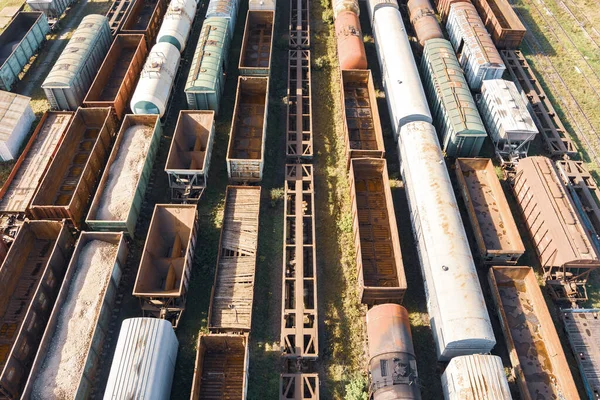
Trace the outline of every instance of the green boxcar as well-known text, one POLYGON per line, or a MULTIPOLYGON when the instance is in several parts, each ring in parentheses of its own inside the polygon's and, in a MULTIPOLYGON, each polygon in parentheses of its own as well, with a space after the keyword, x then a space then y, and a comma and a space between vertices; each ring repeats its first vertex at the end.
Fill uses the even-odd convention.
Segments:
MULTIPOLYGON (((89 212, 86 219, 86 223, 91 230, 105 232, 124 232, 133 238, 137 222, 154 163, 155 157, 159 147, 162 130, 158 115, 126 115, 116 140, 114 146, 95 195, 89 212), (145 126, 154 130, 149 140, 148 150, 143 160, 143 167, 135 185, 135 189, 128 208, 125 219, 99 219, 98 214, 103 203, 110 199, 112 192, 108 189, 111 173, 121 175, 124 170, 113 170, 112 166, 122 158, 127 156, 127 151, 119 151, 123 142, 125 134, 133 126, 145 126)), ((125 163, 121 163, 125 169, 129 167, 125 163)), ((118 190, 119 183, 113 189, 118 190)))
POLYGON ((449 157, 475 157, 479 155, 487 134, 461 67, 450 42, 444 39, 431 39, 425 42, 421 66, 422 75, 433 118, 439 137, 442 149, 449 157))
POLYGON ((29 62, 30 58, 36 54, 41 45, 45 40, 46 35, 50 30, 46 16, 41 12, 19 12, 0 36, 0 90, 10 91, 12 87, 19 79, 19 75, 23 69, 29 62))
POLYGON ((201 32, 185 87, 185 91, 189 108, 200 110, 214 110, 217 114, 225 83, 225 77, 224 73, 227 65, 229 46, 231 39, 228 28, 229 20, 226 18, 214 17, 205 19, 201 32))

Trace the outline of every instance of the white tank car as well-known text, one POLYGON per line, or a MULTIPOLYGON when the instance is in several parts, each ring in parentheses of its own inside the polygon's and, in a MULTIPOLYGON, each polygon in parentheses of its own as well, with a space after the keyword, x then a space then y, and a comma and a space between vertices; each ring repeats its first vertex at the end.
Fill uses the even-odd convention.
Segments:
POLYGON ((439 361, 447 361, 456 356, 490 352, 496 342, 474 263, 449 176, 434 127, 427 122, 413 122, 403 126, 399 137, 399 149, 401 160, 401 170, 407 193, 413 231, 417 245, 425 287, 429 315, 439 361))
POLYGON ((180 52, 184 51, 195 15, 197 6, 196 0, 173 0, 170 3, 157 36, 157 43, 166 42, 170 43, 176 47, 180 52))
POLYGON ((177 48, 170 43, 162 42, 153 46, 147 59, 130 103, 131 110, 135 114, 157 114, 163 117, 173 87, 174 79, 178 69, 180 60, 180 54, 177 48))
POLYGON ((369 0, 369 9, 375 9, 372 24, 377 52, 382 72, 382 77, 395 138, 397 141, 400 130, 405 124, 415 121, 423 121, 431 123, 432 119, 426 97, 401 15, 395 1, 383 4, 377 0, 369 0))

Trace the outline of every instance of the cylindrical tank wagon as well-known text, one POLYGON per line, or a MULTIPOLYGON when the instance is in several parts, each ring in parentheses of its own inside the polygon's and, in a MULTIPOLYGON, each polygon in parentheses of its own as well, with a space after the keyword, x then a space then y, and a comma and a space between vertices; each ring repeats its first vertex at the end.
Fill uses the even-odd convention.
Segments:
POLYGON ((426 41, 436 38, 444 39, 444 36, 429 0, 408 0, 408 8, 410 17, 410 21, 413 26, 416 35, 421 45, 424 45, 426 41))
POLYGON ((366 317, 369 358, 368 364, 370 379, 370 385, 369 389, 373 400, 381 400, 404 399, 421 400, 421 395, 419 389, 416 359, 411 335, 408 311, 402 306, 395 304, 383 304, 374 307, 369 310, 366 317))
POLYGON ((345 70, 360 69, 367 69, 367 62, 360 22, 357 14, 351 11, 341 11, 337 16, 335 23, 335 28, 340 69, 345 70))
POLYGON ((170 3, 163 21, 157 36, 157 43, 167 42, 176 47, 180 52, 184 51, 192 26, 196 12, 197 6, 196 0, 173 0, 170 3))
POLYGON ((143 69, 130 103, 131 109, 134 114, 157 114, 163 116, 167 108, 180 60, 180 53, 176 47, 169 43, 162 42, 155 45, 151 50, 143 69))
POLYGON ((442 386, 445 400, 485 399, 488 400, 512 400, 511 394, 501 358, 494 355, 478 355, 461 356, 453 358, 446 368, 442 376, 442 386))
POLYGON ((358 0, 333 0, 332 3, 334 15, 334 18, 338 19, 337 18, 340 13, 347 11, 351 12, 358 16, 360 15, 360 9, 358 0))

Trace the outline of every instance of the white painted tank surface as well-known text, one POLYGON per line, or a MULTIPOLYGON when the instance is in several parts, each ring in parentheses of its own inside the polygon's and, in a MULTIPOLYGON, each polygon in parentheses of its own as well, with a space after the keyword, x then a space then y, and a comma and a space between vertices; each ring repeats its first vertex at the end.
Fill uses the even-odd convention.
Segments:
POLYGON ((195 0, 173 0, 170 3, 164 18, 157 37, 157 43, 166 42, 170 43, 176 47, 181 53, 185 48, 186 44, 196 12, 197 5, 195 0))
POLYGON ((417 243, 427 300, 427 305, 439 361, 447 361, 456 356, 491 352, 496 342, 474 263, 445 162, 440 147, 435 129, 431 124, 424 122, 413 122, 403 126, 399 137, 399 148, 401 159, 401 170, 406 189, 415 239, 417 243))
POLYGON ((367 3, 367 7, 369 14, 369 20, 372 26, 374 15, 374 14, 378 9, 386 7, 390 7, 398 9, 399 8, 398 4, 396 0, 368 0, 367 3))
POLYGON ((382 77, 395 138, 397 141, 400 130, 405 124, 415 121, 423 121, 431 123, 432 119, 427 100, 401 15, 398 9, 391 6, 377 8, 374 15, 373 30, 377 52, 382 70, 382 77))
POLYGON ((500 357, 493 355, 473 355, 453 358, 448 365, 442 376, 442 384, 445 400, 452 400, 479 399, 498 400, 511 400, 512 398, 502 362, 500 357))
POLYGON ((138 83, 131 100, 130 107, 134 114, 157 114, 163 117, 169 99, 180 60, 180 54, 177 48, 171 44, 166 42, 162 42, 153 46, 144 66, 138 83))

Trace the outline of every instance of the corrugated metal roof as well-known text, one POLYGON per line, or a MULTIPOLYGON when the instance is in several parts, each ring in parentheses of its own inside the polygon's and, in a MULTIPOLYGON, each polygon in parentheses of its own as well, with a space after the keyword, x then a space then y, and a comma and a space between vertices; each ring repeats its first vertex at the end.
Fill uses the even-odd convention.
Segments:
POLYGON ((512 398, 508 384, 500 357, 492 355, 472 355, 457 357, 451 360, 444 374, 445 385, 444 390, 449 392, 453 395, 446 397, 452 400, 467 399, 490 400, 504 400, 512 398))
POLYGON ((42 88, 47 87, 70 87, 87 61, 90 55, 95 49, 97 43, 104 37, 110 37, 110 30, 107 17, 102 15, 92 14, 83 18, 80 24, 74 33, 42 85, 42 88))
POLYGON ((496 78, 495 80, 485 80, 482 84, 482 101, 486 103, 486 107, 494 117, 496 124, 499 128, 498 136, 503 137, 513 134, 533 134, 539 132, 527 108, 527 104, 513 82, 496 78))
POLYGON ((186 91, 207 90, 217 90, 217 82, 220 76, 223 72, 222 68, 224 63, 226 63, 227 48, 229 43, 228 37, 228 29, 229 19, 220 17, 215 17, 205 19, 191 66, 185 89, 186 91))
POLYGON ((170 393, 178 347, 178 342, 170 322, 165 320, 153 318, 133 318, 124 320, 120 331, 114 358, 112 364, 104 398, 127 399, 164 399, 169 397, 170 393))
POLYGON ((0 141, 5 141, 10 138, 16 126, 24 112, 30 107, 30 102, 31 98, 10 92, 0 91, 0 141))

